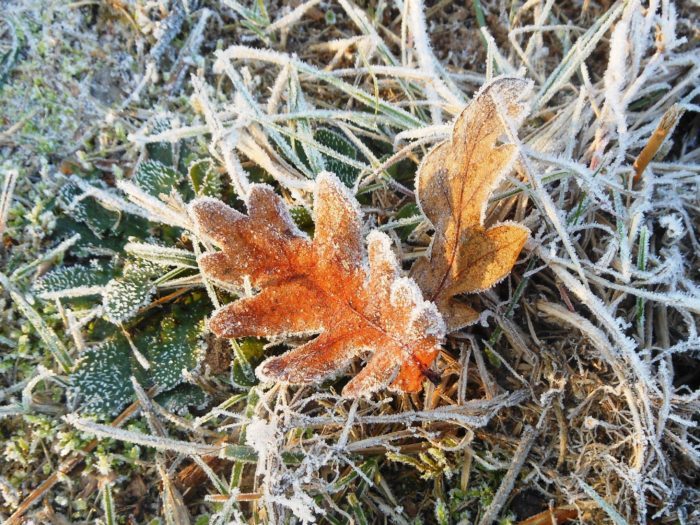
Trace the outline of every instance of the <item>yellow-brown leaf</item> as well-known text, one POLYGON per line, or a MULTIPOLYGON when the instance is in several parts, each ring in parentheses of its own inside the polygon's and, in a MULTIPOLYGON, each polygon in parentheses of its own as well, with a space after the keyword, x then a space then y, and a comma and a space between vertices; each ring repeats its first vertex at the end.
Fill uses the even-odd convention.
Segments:
POLYGON ((488 197, 501 178, 511 170, 517 155, 516 147, 512 144, 496 144, 507 135, 503 118, 518 123, 525 116, 525 107, 521 100, 523 94, 528 91, 528 82, 513 78, 502 78, 483 88, 456 120, 451 139, 438 145, 429 152, 419 167, 417 178, 418 201, 421 208, 434 227, 435 233, 428 255, 416 261, 410 273, 423 291, 426 298, 436 303, 446 322, 449 332, 473 323, 479 318, 477 312, 453 297, 458 294, 482 291, 491 287, 510 272, 529 234, 529 229, 514 223, 503 223, 487 229, 482 226, 488 197))

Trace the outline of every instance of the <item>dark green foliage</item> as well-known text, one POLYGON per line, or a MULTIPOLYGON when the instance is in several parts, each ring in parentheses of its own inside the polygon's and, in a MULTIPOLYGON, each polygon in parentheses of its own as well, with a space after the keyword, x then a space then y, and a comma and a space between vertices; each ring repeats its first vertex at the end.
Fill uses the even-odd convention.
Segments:
POLYGON ((182 175, 173 168, 164 164, 157 160, 146 160, 139 165, 133 177, 132 181, 142 189, 154 197, 158 197, 161 195, 169 195, 173 190, 177 190, 179 184, 182 179, 182 175))
MULTIPOLYGON (((360 157, 360 153, 354 145, 339 132, 326 128, 321 128, 314 131, 313 136, 314 141, 320 145, 331 150, 341 156, 353 160, 358 160, 360 157)), ((324 169, 337 175, 340 180, 349 187, 353 186, 359 174, 360 170, 340 159, 319 150, 317 153, 324 169)), ((312 164, 306 151, 313 149, 312 145, 303 145, 299 142, 293 142, 295 152, 303 163, 312 170, 312 164)))
POLYGON ((83 193, 79 187, 72 181, 68 181, 60 190, 57 199, 58 203, 70 218, 87 226, 90 230, 97 238, 102 239, 105 234, 116 227, 120 218, 120 213, 103 207, 96 199, 92 197, 82 198, 83 193))
POLYGON ((134 397, 130 376, 134 375, 140 382, 144 379, 144 372, 135 359, 126 339, 121 335, 88 350, 83 354, 83 358, 72 375, 73 382, 83 397, 82 409, 87 412, 101 414, 106 416, 114 414, 134 397))
POLYGON ((62 266, 51 271, 42 277, 33 288, 37 294, 65 293, 66 296, 79 296, 85 294, 81 292, 91 293, 90 288, 105 286, 115 275, 116 269, 112 263, 102 263, 94 258, 88 265, 79 264, 71 266, 62 266))
POLYGON ((200 159, 194 161, 189 164, 188 173, 191 186, 196 196, 205 196, 216 197, 222 194, 223 186, 220 175, 211 159, 200 159))
POLYGON ((144 306, 148 303, 155 292, 153 280, 161 274, 161 268, 155 264, 141 260, 128 262, 121 277, 111 280, 107 285, 103 294, 103 304, 107 318, 116 324, 130 319, 144 306))
MULTIPOLYGON (((322 128, 314 132, 314 138, 318 143, 331 149, 339 154, 354 160, 358 159, 359 153, 357 149, 350 141, 340 134, 332 130, 326 128, 322 128)), ((338 159, 334 158, 322 152, 326 170, 336 174, 348 187, 352 187, 356 180, 360 170, 338 159)))
MULTIPOLYGON (((54 202, 54 212, 57 216, 54 232, 54 238, 63 239, 79 234, 80 238, 70 251, 70 255, 81 258, 95 256, 113 255, 121 252, 129 237, 134 236, 142 238, 148 235, 148 222, 143 218, 120 213, 106 208, 93 197, 86 197, 77 185, 69 179, 61 188, 57 197, 54 202)), ((98 187, 102 185, 100 181, 88 180, 91 184, 98 187)))
POLYGON ((166 410, 178 413, 184 413, 188 407, 200 407, 208 402, 209 396, 199 387, 191 384, 183 383, 171 389, 156 396, 155 401, 166 410))
MULTIPOLYGON (((135 398, 130 377, 134 376, 144 388, 156 387, 160 390, 167 391, 182 384, 182 370, 191 370, 197 367, 202 355, 202 342, 204 302, 202 298, 188 297, 182 304, 174 305, 170 313, 148 317, 143 331, 132 330, 131 341, 136 349, 151 365, 146 369, 139 360, 127 337, 117 331, 105 342, 89 349, 83 355, 72 375, 73 385, 85 397, 82 406, 84 411, 105 416, 112 415, 135 398)), ((179 396, 174 394, 165 400, 171 404, 182 408, 205 398, 193 392, 180 391, 179 396), (178 405, 178 401, 182 401, 184 405, 178 405)))

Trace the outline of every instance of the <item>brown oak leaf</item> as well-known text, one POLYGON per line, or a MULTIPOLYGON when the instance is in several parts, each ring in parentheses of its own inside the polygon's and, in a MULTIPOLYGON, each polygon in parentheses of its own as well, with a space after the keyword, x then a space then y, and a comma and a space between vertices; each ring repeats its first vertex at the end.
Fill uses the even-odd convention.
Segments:
POLYGON ((506 135, 503 118, 519 123, 526 113, 525 105, 521 101, 522 95, 530 90, 527 81, 514 78, 501 78, 484 87, 459 116, 455 122, 451 139, 439 144, 430 151, 419 166, 416 184, 419 204, 424 214, 433 225, 435 232, 428 254, 415 262, 410 274, 428 299, 436 303, 447 324, 448 332, 476 322, 480 314, 453 296, 487 290, 510 272, 529 234, 529 229, 515 223, 501 223, 487 229, 483 225, 488 197, 500 179, 512 169, 518 150, 514 144, 496 144, 506 135))
POLYGON ((255 372, 263 380, 275 380, 295 384, 317 382, 343 370, 355 356, 367 352, 373 353, 363 370, 344 387, 343 395, 350 397, 363 396, 389 385, 392 389, 407 392, 420 391, 425 371, 435 358, 444 334, 444 323, 434 304, 425 300, 413 279, 402 277, 387 235, 374 231, 368 235, 365 250, 361 216, 358 204, 342 183, 331 173, 321 173, 317 179, 314 203, 315 233, 312 240, 295 226, 285 205, 268 185, 253 185, 247 200, 247 216, 215 199, 200 199, 193 202, 191 211, 201 234, 220 246, 221 251, 203 255, 198 262, 203 273, 215 281, 241 286, 246 276, 258 291, 254 296, 238 299, 216 311, 210 321, 210 330, 220 337, 235 338, 248 336, 271 337, 319 334, 309 342, 278 356, 265 360, 255 372))

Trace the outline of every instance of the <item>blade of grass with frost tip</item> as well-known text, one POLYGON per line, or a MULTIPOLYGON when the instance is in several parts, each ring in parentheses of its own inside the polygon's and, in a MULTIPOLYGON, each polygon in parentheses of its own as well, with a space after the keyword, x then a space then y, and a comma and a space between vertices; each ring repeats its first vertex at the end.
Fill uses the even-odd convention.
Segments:
POLYGON ((627 521, 607 502, 591 487, 582 480, 578 480, 580 486, 584 491, 609 517, 615 525, 629 525, 627 521))
POLYGON ((304 112, 292 112, 276 114, 267 116, 268 121, 275 122, 293 121, 302 119, 307 120, 317 120, 323 123, 330 121, 346 121, 351 122, 361 127, 365 127, 374 132, 380 132, 377 123, 386 124, 391 123, 391 120, 381 115, 356 111, 329 110, 319 109, 311 109, 304 112))
POLYGON ((357 525, 368 525, 369 523, 360 503, 355 493, 349 493, 347 496, 348 505, 349 504, 355 518, 357 525))
POLYGON ((114 504, 112 491, 110 481, 104 484, 102 491, 102 504, 104 515, 105 525, 117 525, 116 516, 114 508, 114 504))
POLYGON ((367 479, 371 480, 376 472, 378 472, 378 465, 376 460, 372 459, 367 459, 357 467, 350 470, 349 473, 342 477, 333 484, 334 489, 339 490, 346 488, 349 488, 351 483, 360 477, 360 471, 367 479))
POLYGON ((123 247, 127 253, 139 258, 161 265, 197 269, 198 267, 195 255, 190 251, 175 248, 160 246, 152 244, 135 242, 129 242, 123 247))
POLYGON ((440 61, 436 57, 432 49, 429 37, 429 30, 427 25, 423 0, 411 0, 411 10, 410 17, 414 34, 414 47, 421 58, 420 59, 422 68, 437 79, 437 85, 436 90, 442 97, 447 102, 454 105, 458 108, 462 108, 467 102, 462 92, 454 83, 440 61))
MULTIPOLYGON (((247 401, 244 416, 248 421, 254 416, 258 402, 260 401, 260 397, 256 388, 251 388, 247 395, 247 401)), ((229 485, 232 491, 240 485, 245 464, 243 461, 236 461, 232 469, 229 485)), ((242 446, 245 445, 246 439, 246 428, 244 425, 239 432, 238 446, 242 446)))
POLYGON ((588 57, 595 47, 622 12, 628 1, 623 0, 617 2, 614 6, 603 14, 576 42, 562 59, 557 67, 546 80, 539 92, 534 98, 531 106, 533 114, 549 101, 562 85, 567 82, 578 69, 581 63, 588 57))
POLYGON ((211 445, 182 441, 170 438, 150 435, 145 433, 117 428, 113 426, 96 423, 86 418, 82 418, 72 413, 62 417, 68 424, 83 432, 91 434, 99 438, 113 439, 125 442, 149 447, 159 451, 172 452, 188 455, 210 456, 219 454, 222 449, 222 445, 211 445))
MULTIPOLYGON (((401 62, 395 57, 383 39, 378 34, 374 26, 368 19, 364 11, 351 4, 348 0, 338 0, 341 6, 362 33, 372 39, 372 43, 377 46, 377 50, 380 57, 390 66, 400 66, 401 62)), ((398 83, 409 101, 415 101, 414 90, 421 94, 423 89, 408 82, 399 77, 398 83)), ((417 112, 420 116, 422 120, 427 121, 428 116, 422 108, 418 107, 417 112)))
POLYGON ((390 119, 393 124, 402 129, 411 129, 424 126, 425 122, 382 99, 376 101, 373 96, 334 76, 304 62, 285 54, 269 50, 254 49, 244 46, 231 46, 225 50, 217 52, 215 70, 220 71, 224 66, 224 61, 237 60, 250 60, 270 63, 282 67, 286 64, 290 64, 301 72, 323 81, 336 88, 362 103, 371 109, 376 106, 380 112, 390 119))
POLYGON ((168 272, 162 276, 153 281, 153 286, 158 286, 166 283, 172 279, 174 279, 184 272, 188 268, 180 267, 172 270, 168 272))
POLYGON ((64 344, 56 334, 46 323, 18 290, 16 290, 8 278, 2 273, 0 273, 0 283, 10 295, 13 301, 20 311, 34 328, 53 356, 64 372, 68 373, 71 369, 73 365, 73 360, 64 344))
POLYGON ((205 473, 215 489, 219 492, 219 494, 229 495, 230 491, 224 482, 204 460, 197 456, 192 456, 193 460, 201 470, 205 473))
MULTIPOLYGON (((245 354, 242 349, 240 345, 236 339, 231 339, 230 342, 232 348, 234 352, 235 359, 244 375, 246 380, 248 380, 251 384, 255 384, 256 380, 256 376, 254 370, 245 354)), ((233 365, 232 370, 233 372, 233 365)))
MULTIPOLYGON (((638 246, 637 267, 640 270, 645 271, 647 266, 647 256, 649 248, 649 231, 645 224, 640 230, 638 246)), ((636 314, 637 328, 639 336, 643 338, 644 332, 644 317, 645 299, 639 296, 636 301, 636 314)))
MULTIPOLYGON (((318 150, 313 144, 313 130, 308 119, 303 118, 296 121, 297 133, 279 126, 277 130, 284 134, 285 132, 289 133, 288 136, 292 136, 292 140, 297 140, 301 143, 303 151, 309 162, 311 168, 314 173, 319 173, 325 170, 325 163, 323 158, 318 150)), ((289 102, 293 111, 302 113, 308 109, 308 105, 304 96, 296 71, 292 70, 289 80, 288 96, 289 102)))
MULTIPOLYGON (((314 109, 303 112, 292 112, 267 115, 267 122, 275 123, 299 120, 316 120, 321 122, 336 121, 347 121, 376 133, 380 132, 378 124, 390 125, 393 121, 385 116, 358 111, 349 111, 314 109)), ((199 136, 209 133, 209 127, 205 125, 195 125, 193 126, 185 126, 152 134, 134 134, 129 136, 130 141, 140 145, 164 142, 171 142, 199 136)))
POLYGON ((258 8, 262 7, 262 17, 261 14, 243 5, 235 0, 220 0, 223 4, 231 9, 245 19, 256 25, 268 25, 270 22, 266 11, 262 5, 258 1, 258 8))
MULTIPOLYGON (((523 192, 528 192, 532 191, 532 186, 529 182, 518 186, 511 190, 491 196, 488 200, 489 204, 517 195, 523 192)), ((541 178, 542 184, 547 184, 551 182, 555 182, 561 180, 574 176, 573 172, 565 171, 559 171, 543 177, 541 178)))
MULTIPOLYGON (((0 194, 0 236, 4 233, 11 204, 18 176, 18 172, 15 170, 8 170, 5 174, 3 182, 2 192, 0 194)), ((0 83, 2 78, 0 74, 0 83)))
POLYGON ((630 255, 629 237, 626 223, 627 211, 624 207, 619 191, 613 191, 613 201, 616 213, 616 228, 619 238, 619 256, 622 276, 625 282, 629 282, 630 278, 631 254, 630 255))
POLYGON ((268 119, 258 106, 257 102, 248 90, 238 72, 232 67, 229 61, 222 66, 224 71, 231 81, 238 92, 242 95, 249 107, 254 113, 256 120, 262 125, 264 130, 269 134, 273 141, 293 164, 300 171, 309 179, 314 179, 314 173, 301 160, 291 146, 284 139, 279 132, 279 128, 268 124, 268 119))
POLYGON ((195 428, 201 427, 204 424, 217 416, 222 411, 224 411, 229 408, 244 400, 248 396, 247 392, 242 394, 236 394, 230 397, 212 410, 203 415, 196 418, 193 424, 195 428))
MULTIPOLYGON (((230 459, 242 464, 257 464, 259 458, 257 453, 254 448, 248 445, 233 445, 229 444, 224 446, 219 455, 219 457, 230 459)), ((281 456, 285 465, 300 465, 304 460, 304 453, 281 452, 281 456)))
POLYGON ((393 221, 377 227, 376 229, 379 231, 389 231, 394 229, 417 224, 421 223, 426 218, 422 215, 418 215, 413 217, 409 217, 393 221))

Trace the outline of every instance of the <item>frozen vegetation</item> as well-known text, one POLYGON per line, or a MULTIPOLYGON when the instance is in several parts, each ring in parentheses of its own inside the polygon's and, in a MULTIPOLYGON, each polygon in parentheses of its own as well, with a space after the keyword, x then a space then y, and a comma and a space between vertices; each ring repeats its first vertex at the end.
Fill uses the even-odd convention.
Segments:
POLYGON ((7 0, 0 10, 0 515, 4 523, 329 524, 700 524, 700 343, 699 335, 700 65, 697 4, 678 0, 575 1, 267 0, 7 0))

